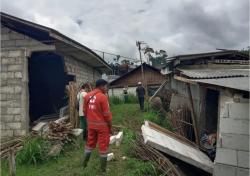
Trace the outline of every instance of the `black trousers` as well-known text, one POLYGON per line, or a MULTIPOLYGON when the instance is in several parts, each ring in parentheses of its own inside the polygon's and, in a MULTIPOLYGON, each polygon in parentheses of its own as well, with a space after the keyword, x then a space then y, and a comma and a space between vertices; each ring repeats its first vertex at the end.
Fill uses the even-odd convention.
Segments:
POLYGON ((140 106, 140 109, 143 110, 144 110, 144 97, 138 97, 139 102, 140 106))

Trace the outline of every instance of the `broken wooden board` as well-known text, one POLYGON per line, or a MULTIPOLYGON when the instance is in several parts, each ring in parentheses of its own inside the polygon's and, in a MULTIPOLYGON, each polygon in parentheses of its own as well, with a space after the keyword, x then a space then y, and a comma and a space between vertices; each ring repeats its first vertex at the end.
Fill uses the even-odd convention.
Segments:
POLYGON ((206 155, 197 148, 184 141, 182 141, 179 137, 179 139, 171 134, 171 131, 170 133, 166 133, 162 130, 157 129, 157 125, 150 122, 146 121, 144 125, 142 125, 142 133, 144 140, 145 143, 160 151, 165 153, 176 158, 205 171, 211 173, 213 172, 213 162, 209 159, 207 155, 206 155), (152 125, 149 124, 154 124, 152 125))
POLYGON ((32 131, 39 132, 45 131, 43 129, 49 124, 46 122, 39 122, 37 125, 32 128, 32 131))

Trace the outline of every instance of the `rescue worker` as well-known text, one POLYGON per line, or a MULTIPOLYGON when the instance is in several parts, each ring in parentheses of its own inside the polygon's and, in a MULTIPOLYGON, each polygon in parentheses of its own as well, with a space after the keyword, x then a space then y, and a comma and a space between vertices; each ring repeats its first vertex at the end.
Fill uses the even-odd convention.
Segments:
POLYGON ((81 88, 77 95, 78 107, 78 109, 80 121, 81 126, 83 130, 83 140, 86 140, 87 136, 87 123, 86 118, 83 111, 84 101, 84 97, 86 96, 87 92, 87 84, 85 83, 86 84, 82 84, 81 88))
POLYGON ((112 132, 112 115, 110 111, 109 105, 108 98, 106 95, 108 88, 107 86, 108 82, 102 79, 100 79, 96 81, 96 88, 92 91, 87 94, 84 99, 84 111, 87 117, 88 129, 88 135, 87 142, 85 148, 84 154, 83 163, 82 162, 84 168, 86 167, 91 155, 91 152, 95 149, 97 142, 98 144, 101 164, 101 170, 104 174, 106 172, 107 158, 108 149, 110 140, 110 135, 112 132))
POLYGON ((143 111, 144 109, 144 101, 145 91, 144 87, 143 87, 141 82, 138 82, 138 88, 137 86, 136 91, 140 107, 140 110, 143 111))

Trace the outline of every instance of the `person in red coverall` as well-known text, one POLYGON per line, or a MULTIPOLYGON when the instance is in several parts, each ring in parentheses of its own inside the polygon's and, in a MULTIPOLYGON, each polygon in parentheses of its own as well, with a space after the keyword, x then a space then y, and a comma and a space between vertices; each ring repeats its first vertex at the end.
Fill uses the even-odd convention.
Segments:
POLYGON ((108 82, 102 79, 100 79, 96 81, 96 88, 92 91, 87 94, 84 98, 84 113, 86 114, 88 127, 88 135, 87 142, 85 148, 84 154, 83 163, 82 162, 84 168, 86 167, 91 155, 92 150, 96 148, 96 144, 98 143, 99 150, 101 162, 101 171, 105 173, 106 171, 107 160, 107 156, 110 139, 110 135, 112 132, 112 115, 110 111, 109 105, 108 98, 106 94, 108 90, 107 86, 108 82))

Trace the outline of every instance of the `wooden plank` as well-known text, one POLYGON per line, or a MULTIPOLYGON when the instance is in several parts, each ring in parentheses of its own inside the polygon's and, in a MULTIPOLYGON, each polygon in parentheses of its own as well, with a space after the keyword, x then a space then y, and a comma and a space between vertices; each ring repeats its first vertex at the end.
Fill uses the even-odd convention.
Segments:
POLYGON ((149 103, 158 93, 169 81, 170 80, 166 80, 157 90, 154 94, 154 95, 149 98, 149 103))
POLYGON ((15 176, 16 174, 16 167, 15 158, 15 154, 14 149, 11 149, 9 152, 9 175, 11 176, 15 176))
POLYGON ((191 91, 190 84, 187 84, 188 97, 189 97, 188 99, 189 101, 191 113, 192 121, 195 135, 195 139, 196 143, 199 147, 200 144, 199 143, 199 137, 197 128, 196 117, 194 109, 193 101, 191 91))
POLYGON ((142 133, 144 140, 145 143, 160 151, 169 155, 185 162, 209 173, 213 173, 213 162, 209 159, 207 155, 206 155, 198 149, 189 145, 188 145, 168 134, 163 133, 156 130, 146 125, 142 125, 142 133))

